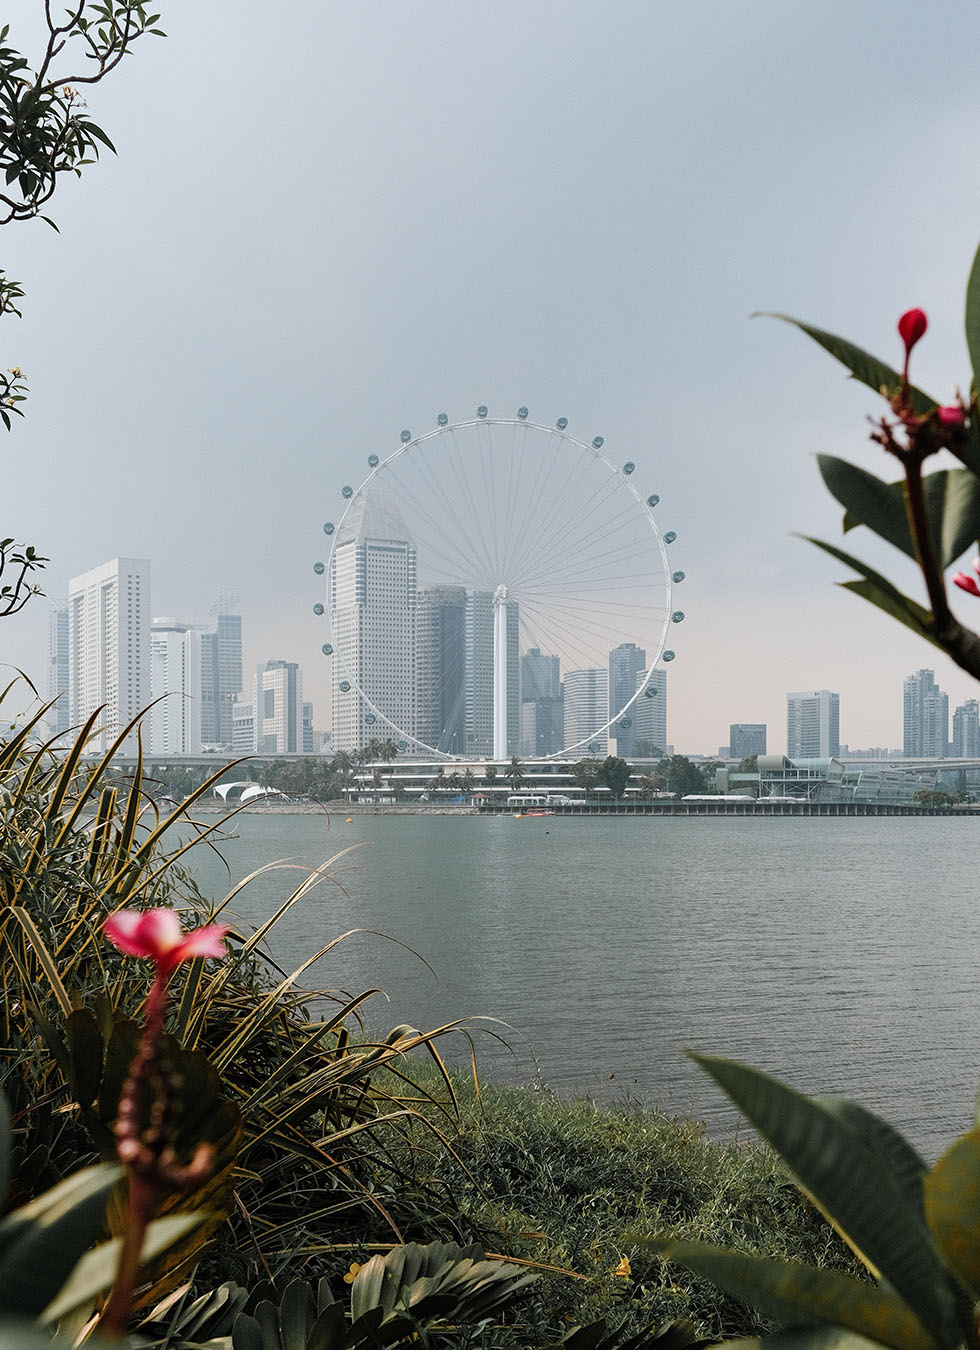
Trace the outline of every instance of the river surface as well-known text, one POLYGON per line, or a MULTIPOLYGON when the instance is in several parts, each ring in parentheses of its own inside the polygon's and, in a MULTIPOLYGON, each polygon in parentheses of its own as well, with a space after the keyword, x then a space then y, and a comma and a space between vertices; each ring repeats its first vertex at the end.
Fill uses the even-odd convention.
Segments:
MULTIPOLYGON (((238 815, 234 838, 221 846, 228 868, 199 848, 197 880, 206 894, 220 896, 250 871, 279 858, 306 867, 327 863, 328 876, 278 923, 267 944, 274 959, 289 972, 338 935, 358 929, 312 966, 302 983, 352 993, 378 986, 366 1016, 374 1030, 406 1022, 425 1028, 469 1017, 482 1071, 496 1080, 545 1083, 561 1092, 640 1102, 706 1121, 715 1136, 735 1129, 735 1117, 715 1088, 683 1054, 684 1046, 746 1060, 810 1092, 844 1093, 885 1116, 932 1159, 972 1123, 980 1071, 980 920, 977 903, 980 821, 973 818, 545 818, 339 815, 238 815)), ((254 926, 269 916, 305 876, 291 867, 263 873, 234 898, 233 911, 254 926)))

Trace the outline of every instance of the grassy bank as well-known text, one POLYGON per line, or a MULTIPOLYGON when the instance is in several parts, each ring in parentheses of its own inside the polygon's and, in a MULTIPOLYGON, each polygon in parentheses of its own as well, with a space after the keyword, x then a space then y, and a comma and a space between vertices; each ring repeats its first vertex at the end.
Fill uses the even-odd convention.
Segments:
MULTIPOLYGON (((383 1198, 409 1239, 432 1234, 434 1226, 458 1240, 477 1240, 488 1248, 569 1273, 546 1273, 519 1314, 526 1343, 550 1344, 572 1326, 601 1318, 641 1326, 687 1317, 702 1336, 751 1336, 771 1326, 756 1313, 684 1269, 668 1265, 642 1247, 641 1235, 666 1232, 776 1257, 853 1270, 854 1259, 821 1217, 800 1195, 771 1151, 751 1142, 713 1143, 698 1124, 630 1106, 618 1109, 586 1100, 565 1101, 546 1089, 501 1088, 453 1078, 461 1112, 457 1122, 418 1096, 413 1106, 444 1135, 447 1147, 419 1123, 387 1128, 383 1139, 397 1182, 383 1198)), ((413 1065, 412 1077, 440 1096, 435 1072, 413 1065)))

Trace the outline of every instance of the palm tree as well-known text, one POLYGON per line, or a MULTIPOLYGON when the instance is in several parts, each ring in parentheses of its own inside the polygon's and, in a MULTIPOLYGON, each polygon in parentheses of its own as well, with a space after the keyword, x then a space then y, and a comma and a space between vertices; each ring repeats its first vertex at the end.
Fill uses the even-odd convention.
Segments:
POLYGON ((521 782, 523 782, 524 776, 519 757, 515 754, 510 761, 510 765, 505 776, 510 780, 512 789, 515 793, 521 782))

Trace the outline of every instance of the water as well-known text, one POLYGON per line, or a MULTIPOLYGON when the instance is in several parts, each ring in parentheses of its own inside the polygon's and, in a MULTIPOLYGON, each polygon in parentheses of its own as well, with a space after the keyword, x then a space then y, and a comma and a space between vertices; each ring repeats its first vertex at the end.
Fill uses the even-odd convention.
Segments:
MULTIPOLYGON (((380 985, 368 1018, 376 1029, 407 1022, 426 1029, 461 1016, 488 1019, 473 1023, 480 1064, 496 1079, 531 1081, 536 1075, 561 1092, 633 1099, 707 1121, 714 1135, 733 1129, 734 1117, 715 1088, 682 1053, 685 1046, 746 1060, 808 1091, 843 1093, 884 1115, 932 1158, 971 1123, 980 1068, 980 982, 976 893, 977 821, 971 818, 762 819, 358 816, 348 823, 342 815, 238 815, 233 826, 240 837, 221 847, 234 881, 274 858, 319 865, 351 845, 361 845, 329 866, 330 876, 280 922, 270 939, 271 954, 288 971, 342 932, 358 929, 310 970, 304 983, 353 993, 380 985)), ((234 902, 235 911, 251 924, 263 921, 299 882, 302 872, 276 870, 253 881, 234 902)), ((229 874, 199 849, 199 882, 209 894, 225 894, 229 874)))

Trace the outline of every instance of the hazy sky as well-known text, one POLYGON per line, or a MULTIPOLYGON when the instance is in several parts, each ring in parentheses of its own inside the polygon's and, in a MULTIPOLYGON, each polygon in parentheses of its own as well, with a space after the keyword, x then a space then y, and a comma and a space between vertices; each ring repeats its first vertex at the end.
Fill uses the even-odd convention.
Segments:
MULTIPOLYGON (((914 668, 933 667, 953 706, 976 690, 941 654, 833 583, 850 573, 792 535, 796 530, 840 542, 840 511, 821 486, 813 456, 827 450, 897 477, 865 436, 877 400, 798 333, 750 312, 777 308, 837 331, 897 363, 896 316, 917 304, 933 325, 917 354, 917 381, 945 400, 967 378, 961 295, 980 232, 978 13, 970 0, 924 6, 904 0, 590 0, 348 0, 344 3, 160 0, 168 40, 147 38, 88 102, 120 152, 62 186, 52 206, 60 235, 38 222, 4 229, 1 262, 27 289, 23 320, 4 320, 1 361, 29 374, 28 417, 2 438, 1 529, 52 555, 45 590, 64 596, 68 578, 117 555, 151 558, 153 613, 200 621, 219 586, 241 591, 248 666, 272 656, 299 661, 321 726, 329 708, 311 562, 325 554, 321 523, 340 514, 340 485, 363 476, 367 454, 393 450, 401 430, 472 416, 479 402, 511 416, 522 403, 543 423, 564 415, 585 439, 601 433, 614 463, 632 459, 661 497, 660 526, 678 532, 670 560, 687 573, 669 677, 669 735, 679 750, 711 752, 727 741, 730 721, 767 721, 773 751, 785 748, 785 692, 822 686, 841 691, 841 737, 853 746, 901 744, 901 679, 914 668)), ((44 680, 48 602, 40 599, 0 626, 0 658, 44 680)), ((902 559, 858 531, 846 543, 919 592, 902 559)), ((12 40, 29 48, 40 4, 7 0, 12 40)), ((963 596, 957 611, 980 624, 980 603, 963 596)))

